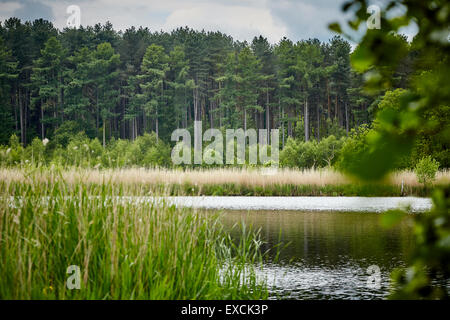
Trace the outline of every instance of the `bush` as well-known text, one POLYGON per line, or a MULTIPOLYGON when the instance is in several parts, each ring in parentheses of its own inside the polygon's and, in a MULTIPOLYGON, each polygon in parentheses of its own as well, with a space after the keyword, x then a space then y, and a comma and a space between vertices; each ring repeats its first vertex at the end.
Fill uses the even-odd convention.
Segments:
POLYGON ((284 149, 280 153, 280 163, 282 167, 297 168, 317 168, 329 166, 335 163, 336 160, 344 143, 345 138, 337 139, 332 135, 318 142, 314 140, 306 142, 289 138, 284 149))
POLYGON ((154 133, 141 136, 134 141, 116 139, 112 138, 105 149, 97 138, 91 139, 83 131, 68 137, 67 145, 46 139, 42 141, 37 137, 24 149, 20 143, 18 138, 14 135, 10 138, 10 142, 9 146, 0 146, 0 166, 6 167, 17 166, 29 163, 37 166, 46 165, 50 165, 68 167, 73 166, 87 168, 118 168, 135 166, 152 167, 169 167, 172 165, 171 158, 171 150, 169 145, 158 139, 154 133))
POLYGON ((435 180, 435 177, 440 165, 437 161, 430 156, 429 156, 422 158, 417 164, 414 171, 415 171, 417 177, 419 182, 425 184, 423 185, 427 185, 435 180))
POLYGON ((367 136, 370 132, 369 126, 365 125, 361 125, 358 129, 352 129, 350 136, 343 144, 341 151, 340 157, 336 163, 336 167, 341 171, 349 173, 361 168, 361 162, 365 155, 367 155, 369 147, 368 148, 367 136))

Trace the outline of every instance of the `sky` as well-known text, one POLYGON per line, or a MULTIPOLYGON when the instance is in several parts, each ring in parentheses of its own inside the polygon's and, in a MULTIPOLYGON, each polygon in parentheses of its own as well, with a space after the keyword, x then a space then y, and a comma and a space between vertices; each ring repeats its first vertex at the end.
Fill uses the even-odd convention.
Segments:
MULTIPOLYGON (((332 22, 344 23, 349 18, 349 14, 345 14, 341 11, 341 7, 345 0, 196 0, 45 0, 0 0, 0 21, 13 17, 31 21, 40 18, 51 21, 57 28, 62 29, 67 26, 67 21, 70 15, 66 9, 71 5, 79 6, 81 13, 81 25, 86 26, 110 21, 116 30, 125 30, 131 26, 140 27, 147 27, 152 31, 170 31, 179 27, 187 26, 196 30, 215 31, 220 31, 232 36, 235 40, 250 41, 256 36, 263 35, 272 43, 277 43, 283 36, 295 41, 312 38, 317 38, 325 43, 335 35, 328 29, 328 24, 332 22)), ((414 28, 406 28, 404 33, 411 39, 415 32, 414 28)), ((384 3, 373 0, 372 4, 384 3)), ((355 43, 350 42, 353 48, 355 43)))
POLYGON ((264 35, 270 42, 275 43, 285 36, 294 41, 311 38, 317 38, 323 41, 329 40, 333 35, 326 26, 331 22, 338 21, 344 21, 345 17, 340 9, 344 0, 190 0, 81 0, 77 1, 55 0, 0 0, 0 21, 14 16, 24 20, 33 20, 41 17, 52 22, 55 26, 61 29, 66 26, 69 15, 65 12, 69 5, 78 5, 81 10, 81 24, 85 26, 110 21, 116 30, 124 30, 132 26, 137 27, 141 26, 148 27, 153 31, 159 30, 170 31, 181 26, 188 26, 197 30, 220 31, 230 35, 236 40, 251 41, 254 36, 264 35))

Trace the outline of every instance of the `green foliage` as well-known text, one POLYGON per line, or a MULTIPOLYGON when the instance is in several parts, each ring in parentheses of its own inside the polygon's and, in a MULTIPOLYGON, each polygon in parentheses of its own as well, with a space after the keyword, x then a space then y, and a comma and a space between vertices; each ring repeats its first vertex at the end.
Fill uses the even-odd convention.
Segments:
MULTIPOLYGON (((74 121, 65 121, 61 126, 56 129, 54 133, 53 138, 50 143, 54 145, 59 145, 63 147, 66 147, 70 140, 80 132, 84 131, 82 126, 80 122, 74 121)), ((92 134, 86 133, 87 136, 92 138, 96 136, 95 133, 90 132, 92 134)))
MULTIPOLYGON (((402 157, 420 154, 422 144, 429 156, 433 138, 425 139, 427 135, 437 138, 436 148, 445 154, 450 140, 447 117, 445 111, 450 100, 450 84, 447 77, 450 72, 448 34, 450 24, 448 2, 431 0, 419 1, 402 1, 392 0, 385 3, 381 21, 381 29, 367 30, 352 56, 352 64, 357 71, 364 73, 366 90, 372 94, 392 89, 397 81, 396 73, 400 72, 408 75, 405 83, 408 87, 408 92, 392 92, 385 96, 386 106, 378 110, 376 128, 366 136, 367 150, 359 162, 360 166, 350 166, 351 173, 365 180, 379 180, 390 171, 402 157), (404 37, 398 35, 399 28, 415 23, 418 31, 411 44, 407 43, 404 37), (411 71, 405 73, 403 69, 408 64, 413 67, 411 71), (398 10, 399 6, 404 7, 401 14, 398 10), (439 114, 440 110, 444 111, 444 117, 439 114), (440 116, 445 120, 437 120, 440 116)), ((411 299, 428 298, 435 299, 448 298, 447 287, 450 276, 449 265, 450 247, 448 246, 449 232, 449 189, 436 190, 433 199, 434 207, 431 212, 419 215, 416 220, 416 252, 407 271, 401 271, 393 276, 398 290, 392 294, 392 298, 411 299)), ((346 3, 342 9, 352 12, 353 19, 347 23, 354 31, 367 20, 368 0, 353 0, 346 3)), ((425 184, 439 166, 428 157, 419 165, 421 178, 425 184)), ((332 25, 333 30, 343 30, 332 25)))
POLYGON ((289 138, 284 149, 280 153, 280 163, 282 167, 297 168, 313 168, 330 167, 335 163, 338 158, 342 148, 345 143, 345 138, 337 139, 332 134, 330 136, 318 142, 314 140, 308 141, 307 142, 296 140, 289 138))
POLYGON ((435 179, 436 174, 439 168, 439 163, 434 159, 430 156, 423 158, 417 163, 415 168, 414 170, 417 176, 419 182, 424 184, 425 185, 432 183, 435 179))
POLYGON ((50 141, 44 145, 44 144, 39 138, 35 138, 31 144, 25 148, 22 147, 18 140, 17 136, 13 135, 9 146, 2 147, 0 150, 0 166, 7 167, 20 166, 30 164, 37 166, 44 166, 53 165, 67 167, 102 168, 121 168, 138 166, 139 167, 168 167, 172 165, 171 158, 171 147, 157 138, 155 133, 149 134, 144 134, 132 142, 128 140, 118 139, 112 139, 110 143, 104 148, 98 138, 90 139, 84 132, 80 132, 70 137, 66 146, 50 141))
POLYGON ((368 154, 369 150, 367 138, 371 130, 367 125, 363 125, 358 128, 352 130, 348 139, 346 139, 342 146, 340 158, 336 164, 337 168, 342 171, 351 174, 356 171, 361 170, 360 166, 364 165, 364 161, 368 154))
POLYGON ((141 69, 142 74, 137 77, 141 81, 140 86, 143 92, 144 101, 147 101, 144 106, 144 112, 146 116, 154 118, 155 122, 155 131, 158 136, 159 132, 159 119, 162 112, 164 96, 164 84, 167 71, 169 70, 168 65, 168 57, 165 53, 163 47, 155 44, 153 44, 148 47, 142 60, 141 69))
POLYGON ((0 123, 2 123, 2 129, 0 132, 0 144, 7 143, 9 138, 14 131, 13 112, 11 108, 10 92, 12 88, 13 81, 17 79, 18 73, 17 68, 18 64, 13 57, 10 49, 5 44, 3 37, 0 34, 0 123))
POLYGON ((429 155, 438 161, 443 168, 448 168, 450 165, 450 106, 442 105, 431 110, 426 111, 424 114, 431 124, 431 128, 420 128, 417 135, 416 142, 412 151, 411 158, 413 160, 411 164, 413 167, 415 161, 429 155))
POLYGON ((325 123, 325 126, 326 136, 330 136, 332 135, 338 139, 340 139, 347 136, 346 130, 340 126, 337 122, 330 119, 327 119, 325 123))
MULTIPOLYGON (((354 173, 365 179, 378 179, 394 168, 399 159, 410 154, 414 148, 416 139, 424 131, 438 137, 444 137, 445 126, 437 127, 436 122, 429 114, 449 102, 449 83, 444 75, 449 73, 448 52, 448 42, 443 42, 434 36, 441 31, 448 29, 448 19, 442 19, 442 15, 447 15, 446 10, 442 6, 431 1, 406 3, 404 14, 392 14, 399 3, 398 1, 389 1, 385 8, 387 12, 382 14, 381 29, 368 30, 352 56, 353 65, 359 72, 363 72, 366 80, 366 87, 371 94, 386 90, 392 90, 395 83, 396 73, 408 58, 414 68, 408 74, 408 92, 403 94, 394 108, 383 108, 377 115, 379 122, 377 130, 370 134, 370 155, 354 173), (399 28, 408 24, 414 21, 418 22, 419 32, 411 44, 407 43, 404 37, 397 34, 399 28), (366 170, 370 166, 374 173, 369 175, 366 170)), ((355 0, 348 3, 345 8, 349 10, 355 9, 355 19, 348 24, 356 28, 367 19, 367 0, 355 0)), ((448 133, 444 139, 448 143, 448 133)))
POLYGON ((229 36, 218 32, 197 31, 187 28, 181 28, 168 32, 152 32, 148 29, 131 27, 123 32, 116 32, 110 23, 77 29, 65 29, 59 32, 47 21, 24 22, 12 17, 0 25, 0 118, 5 128, 0 134, 0 143, 5 144, 13 133, 20 134, 20 141, 25 147, 36 137, 50 139, 52 151, 59 143, 66 148, 69 135, 82 131, 90 138, 98 138, 104 147, 114 138, 134 140, 145 133, 154 132, 166 143, 170 143, 170 133, 177 128, 192 128, 194 121, 202 120, 207 128, 230 128, 281 129, 283 143, 289 137, 319 140, 331 134, 340 138, 343 128, 347 130, 369 120, 367 105, 371 102, 361 92, 362 77, 355 77, 350 68, 350 44, 341 37, 335 37, 328 43, 316 39, 302 40, 295 43, 285 38, 273 45, 263 36, 255 37, 251 43, 236 41, 229 36), (332 119, 335 127, 329 133, 327 124, 332 119))
POLYGON ((433 209, 429 212, 416 216, 414 232, 415 236, 415 248, 409 266, 406 270, 402 269, 396 270, 393 274, 393 278, 396 286, 391 295, 391 299, 448 299, 448 280, 450 275, 450 189, 448 187, 443 190, 438 188, 433 194, 433 209))
MULTIPOLYGON (((7 167, 19 166, 31 163, 36 166, 43 166, 54 165, 66 167, 102 168, 153 167, 173 167, 171 156, 172 146, 165 143, 153 133, 140 136, 134 141, 113 138, 104 148, 98 138, 90 139, 84 132, 70 133, 75 128, 67 124, 65 127, 57 131, 58 141, 49 141, 44 145, 40 139, 35 138, 31 144, 25 148, 21 146, 17 136, 13 135, 9 146, 2 147, 0 155, 0 166, 7 167)), ((318 142, 314 140, 306 142, 289 138, 284 149, 280 153, 280 163, 281 167, 298 168, 318 168, 334 166, 340 157, 342 147, 348 144, 347 138, 336 139, 332 134, 318 142)), ((234 163, 226 166, 237 167, 250 167, 250 152, 271 154, 271 146, 259 145, 253 149, 246 145, 245 152, 245 159, 237 159, 237 144, 230 143, 227 148, 235 148, 235 156, 234 163), (259 150, 266 147, 268 151, 259 150)), ((213 158, 214 154, 210 151, 206 152, 207 145, 203 145, 203 153, 204 157, 202 165, 183 165, 183 167, 200 167, 211 168, 225 165, 225 159, 222 159, 224 164, 206 164, 206 158, 213 158)), ((271 162, 257 164, 266 168, 276 164, 271 162)), ((191 150, 191 161, 193 161, 193 150, 191 150)))
POLYGON ((56 114, 61 100, 61 96, 60 81, 63 71, 63 65, 65 61, 65 52, 59 40, 55 37, 49 38, 41 52, 41 56, 35 61, 31 80, 38 89, 38 96, 34 100, 35 107, 41 109, 40 121, 41 123, 41 134, 42 140, 45 136, 45 124, 57 124, 59 119, 46 117, 46 113, 51 113, 56 114))
POLYGON ((24 149, 19 142, 19 138, 14 134, 10 137, 9 142, 9 147, 5 146, 1 151, 0 155, 0 159, 2 164, 2 166, 13 166, 20 165, 23 156, 24 150, 24 149))

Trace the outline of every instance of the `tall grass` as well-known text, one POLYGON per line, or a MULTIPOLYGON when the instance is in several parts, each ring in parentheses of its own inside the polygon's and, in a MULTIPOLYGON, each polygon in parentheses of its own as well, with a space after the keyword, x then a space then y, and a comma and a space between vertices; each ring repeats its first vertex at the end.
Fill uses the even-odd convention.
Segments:
MULTIPOLYGON (((142 192, 149 193, 155 192, 173 195, 208 195, 301 196, 318 196, 322 195, 339 196, 398 196, 405 195, 428 196, 431 189, 418 182, 415 174, 411 171, 394 172, 381 183, 369 185, 358 182, 332 169, 310 169, 306 170, 280 169, 274 172, 269 172, 259 169, 226 169, 175 170, 165 169, 142 169, 138 168, 101 170, 73 168, 61 171, 61 177, 68 185, 76 185, 80 183, 93 184, 107 183, 117 185, 124 185, 129 187, 128 192, 138 193, 142 192), (138 188, 134 192, 133 188, 138 188)), ((32 172, 33 178, 44 181, 54 176, 54 171, 43 168, 0 169, 0 181, 21 182, 32 172)), ((444 185, 450 183, 450 171, 442 171, 437 174, 435 185, 444 185)))
POLYGON ((220 223, 219 216, 205 215, 191 210, 169 207, 165 204, 139 203, 128 201, 118 201, 119 197, 126 193, 126 185, 101 183, 93 185, 82 182, 70 186, 61 174, 52 173, 45 179, 38 178, 35 173, 24 177, 22 181, 4 180, 0 181, 0 299, 259 299, 267 297, 268 291, 263 282, 257 281, 250 267, 262 259, 258 234, 244 229, 243 241, 235 244, 220 223), (66 284, 69 275, 66 268, 71 265, 79 265, 81 273, 81 288, 69 290, 66 284))

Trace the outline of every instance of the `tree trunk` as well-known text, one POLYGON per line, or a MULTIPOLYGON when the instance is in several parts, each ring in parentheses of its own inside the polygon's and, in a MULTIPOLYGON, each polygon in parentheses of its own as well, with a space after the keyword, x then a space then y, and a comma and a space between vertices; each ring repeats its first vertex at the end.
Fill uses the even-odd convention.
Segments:
POLYGON ((41 139, 43 140, 45 138, 44 125, 44 112, 42 102, 41 103, 40 107, 41 111, 41 139))
POLYGON ((13 94, 12 95, 12 99, 14 107, 14 114, 15 126, 15 130, 18 131, 19 129, 19 124, 17 108, 18 108, 18 101, 19 101, 18 97, 18 93, 17 88, 14 88, 13 94))
POLYGON ((281 106, 280 97, 278 102, 279 118, 279 123, 278 127, 280 128, 281 126, 282 136, 282 148, 284 148, 284 122, 282 118, 283 118, 284 110, 282 110, 281 106))
POLYGON ((348 105, 349 104, 345 103, 345 110, 346 126, 346 130, 348 136, 349 130, 349 120, 348 109, 348 105))
POLYGON ((288 117, 287 122, 288 126, 287 127, 287 131, 288 137, 292 137, 292 131, 291 114, 291 109, 292 108, 288 107, 287 114, 288 117))
MULTIPOLYGON (((147 116, 145 110, 143 113, 143 127, 144 133, 147 132, 147 116)), ((151 124, 151 118, 150 121, 150 128, 151 126, 152 122, 151 124)))
POLYGON ((214 126, 213 118, 214 106, 214 101, 210 101, 210 128, 213 128, 214 126))
POLYGON ((335 110, 334 119, 335 121, 338 115, 338 97, 336 93, 335 100, 335 110))
POLYGON ((316 133, 317 131, 316 138, 318 142, 320 139, 320 112, 319 103, 316 102, 316 106, 317 122, 317 129, 316 133))
POLYGON ((248 130, 247 129, 247 111, 245 107, 244 108, 244 131, 248 130))
POLYGON ((309 141, 309 119, 308 104, 308 100, 306 97, 304 105, 305 106, 304 113, 304 123, 305 137, 305 141, 309 141))
POLYGON ((266 120, 267 138, 267 144, 269 144, 270 140, 269 136, 270 136, 269 132, 270 128, 270 122, 269 105, 269 93, 268 86, 266 86, 266 120))
POLYGON ((23 99, 21 95, 21 91, 19 87, 19 93, 18 95, 19 99, 18 104, 19 102, 19 111, 20 123, 21 141, 22 145, 24 145, 24 128, 23 111, 23 99))
POLYGON ((328 107, 328 111, 327 118, 330 119, 331 119, 331 102, 329 89, 329 85, 328 78, 326 83, 327 89, 327 97, 328 107))
POLYGON ((106 123, 104 118, 103 120, 103 148, 107 147, 106 146, 106 123))
POLYGON ((155 127, 156 133, 157 140, 159 137, 159 128, 158 113, 158 106, 156 109, 156 120, 155 124, 156 128, 155 127))
POLYGON ((99 117, 98 100, 98 88, 96 88, 96 136, 98 136, 99 122, 99 117))
POLYGON ((196 94, 196 90, 194 87, 193 92, 193 99, 194 115, 194 121, 197 121, 198 118, 197 117, 198 110, 196 94))

